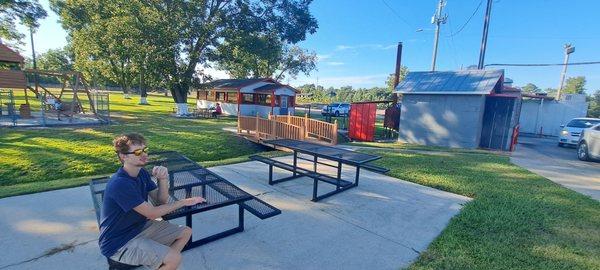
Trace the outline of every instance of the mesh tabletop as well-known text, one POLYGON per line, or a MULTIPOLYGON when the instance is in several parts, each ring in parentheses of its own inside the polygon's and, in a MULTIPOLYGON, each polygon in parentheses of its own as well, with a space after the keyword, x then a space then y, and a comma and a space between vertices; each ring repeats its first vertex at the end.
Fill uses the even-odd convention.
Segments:
MULTIPOLYGON (((203 197, 207 202, 191 206, 180 208, 162 217, 167 220, 185 216, 189 216, 196 213, 231 205, 236 204, 258 217, 264 219, 280 214, 280 210, 272 206, 249 194, 230 182, 212 172, 186 157, 176 152, 170 151, 164 152, 154 152, 149 155, 147 165, 144 167, 150 172, 154 166, 158 165, 167 167, 169 171, 169 196, 168 203, 170 203, 192 197, 203 197)), ((90 180, 90 187, 98 221, 100 224, 100 216, 105 188, 111 177, 103 177, 90 180)))
POLYGON ((300 141, 288 139, 278 139, 276 140, 267 140, 263 143, 271 144, 276 146, 283 147, 305 153, 333 160, 355 164, 362 164, 381 158, 377 156, 343 149, 334 147, 317 144, 304 141, 300 141))
POLYGON ((202 168, 197 163, 178 153, 171 151, 152 153, 148 156, 148 161, 145 167, 150 173, 154 166, 164 166, 171 172, 193 170, 191 169, 202 168))

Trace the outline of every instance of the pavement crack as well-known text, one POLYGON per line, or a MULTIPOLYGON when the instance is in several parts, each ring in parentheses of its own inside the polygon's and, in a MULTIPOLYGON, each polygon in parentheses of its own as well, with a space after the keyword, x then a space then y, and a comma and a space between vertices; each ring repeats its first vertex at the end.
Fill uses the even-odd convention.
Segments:
POLYGON ((10 267, 22 265, 31 262, 35 261, 39 259, 49 257, 66 251, 73 252, 76 247, 79 246, 87 244, 94 241, 96 241, 99 239, 93 239, 88 241, 77 243, 77 240, 74 241, 70 243, 64 243, 59 246, 46 250, 45 252, 40 255, 30 259, 19 262, 6 265, 2 266, 0 266, 0 269, 6 269, 10 267))
POLYGON ((380 234, 367 228, 355 223, 345 219, 328 211, 325 209, 321 208, 320 211, 348 224, 356 227, 367 232, 377 236, 383 239, 409 249, 413 251, 420 256, 421 252, 413 248, 395 240, 380 234))

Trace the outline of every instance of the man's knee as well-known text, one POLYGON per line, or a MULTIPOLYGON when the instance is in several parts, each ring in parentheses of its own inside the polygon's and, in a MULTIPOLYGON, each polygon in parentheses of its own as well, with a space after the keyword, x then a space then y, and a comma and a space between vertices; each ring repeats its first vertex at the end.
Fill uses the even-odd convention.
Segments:
POLYGON ((180 238, 189 239, 191 237, 192 233, 192 229, 189 227, 185 226, 180 236, 180 238))
POLYGON ((163 263, 164 265, 174 267, 173 269, 174 269, 180 264, 182 257, 181 253, 175 250, 171 249, 168 253, 163 260, 163 263))

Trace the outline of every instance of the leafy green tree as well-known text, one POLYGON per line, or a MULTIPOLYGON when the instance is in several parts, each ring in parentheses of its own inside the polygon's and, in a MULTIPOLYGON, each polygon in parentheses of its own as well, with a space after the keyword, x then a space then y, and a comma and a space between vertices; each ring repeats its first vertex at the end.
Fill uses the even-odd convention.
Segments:
MULTIPOLYGON (((391 73, 393 74, 389 74, 386 80, 386 85, 389 90, 394 90, 394 79, 395 73, 391 73)), ((398 82, 402 82, 408 73, 409 71, 407 67, 405 66, 401 66, 399 78, 398 82)))
POLYGON ((563 94, 581 94, 585 93, 585 88, 586 80, 584 76, 580 76, 576 77, 571 77, 567 79, 564 87, 561 92, 561 96, 563 94))
POLYGON ((587 115, 589 117, 600 118, 600 90, 596 90, 594 94, 590 97, 588 110, 587 115))
MULTIPOLYGON (((173 97, 178 106, 178 114, 187 111, 187 95, 190 87, 204 79, 205 75, 196 68, 209 64, 209 57, 216 55, 221 47, 234 42, 235 37, 251 35, 255 37, 272 36, 283 44, 295 44, 305 39, 308 33, 314 33, 317 28, 317 23, 310 13, 308 7, 312 0, 174 0, 170 1, 148 0, 104 0, 100 4, 90 0, 52 0, 53 7, 60 14, 63 25, 72 38, 77 64, 81 61, 88 61, 97 66, 96 68, 111 76, 112 80, 119 80, 121 85, 128 85, 139 68, 138 59, 145 59, 145 63, 160 76, 162 84, 171 91, 173 97), (140 57, 135 54, 149 49, 154 51, 151 57, 140 57), (138 20, 135 14, 140 14, 143 20, 138 20), (80 56, 87 59, 79 60, 80 56)), ((221 54, 216 63, 225 57, 221 54)))
POLYGON ((546 93, 548 97, 549 96, 556 96, 557 90, 556 88, 552 88, 548 87, 549 88, 545 88, 541 93, 546 93))
POLYGON ((67 47, 59 49, 50 49, 44 53, 40 54, 37 59, 37 68, 41 70, 56 71, 73 71, 74 57, 67 47))
POLYGON ((12 42, 15 46, 23 45, 22 40, 25 36, 16 30, 17 20, 22 24, 28 27, 35 29, 39 27, 38 20, 45 18, 47 14, 37 0, 0 0, 0 38, 5 41, 12 42))
POLYGON ((521 88, 523 93, 538 93, 542 91, 542 89, 541 89, 534 84, 533 83, 529 83, 522 87, 521 88))

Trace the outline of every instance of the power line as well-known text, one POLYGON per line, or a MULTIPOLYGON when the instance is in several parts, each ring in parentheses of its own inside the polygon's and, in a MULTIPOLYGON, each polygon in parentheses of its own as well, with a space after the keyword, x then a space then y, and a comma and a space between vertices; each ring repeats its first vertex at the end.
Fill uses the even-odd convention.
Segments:
POLYGON ((461 26, 457 32, 451 34, 449 37, 452 37, 456 35, 462 31, 471 20, 477 12, 481 6, 483 2, 483 0, 481 0, 478 5, 474 11, 465 23, 461 26))
POLYGON ((397 12, 384 0, 381 1, 387 6, 387 8, 391 10, 394 15, 407 25, 412 28, 416 28, 411 24, 405 19, 401 16, 400 16, 398 12, 397 12))
POLYGON ((542 64, 523 64, 517 63, 503 64, 499 63, 495 64, 487 64, 484 66, 516 66, 514 67, 521 66, 529 66, 533 67, 546 66, 566 66, 587 65, 600 64, 600 61, 589 61, 587 62, 580 62, 568 63, 546 64, 548 63, 542 64))

